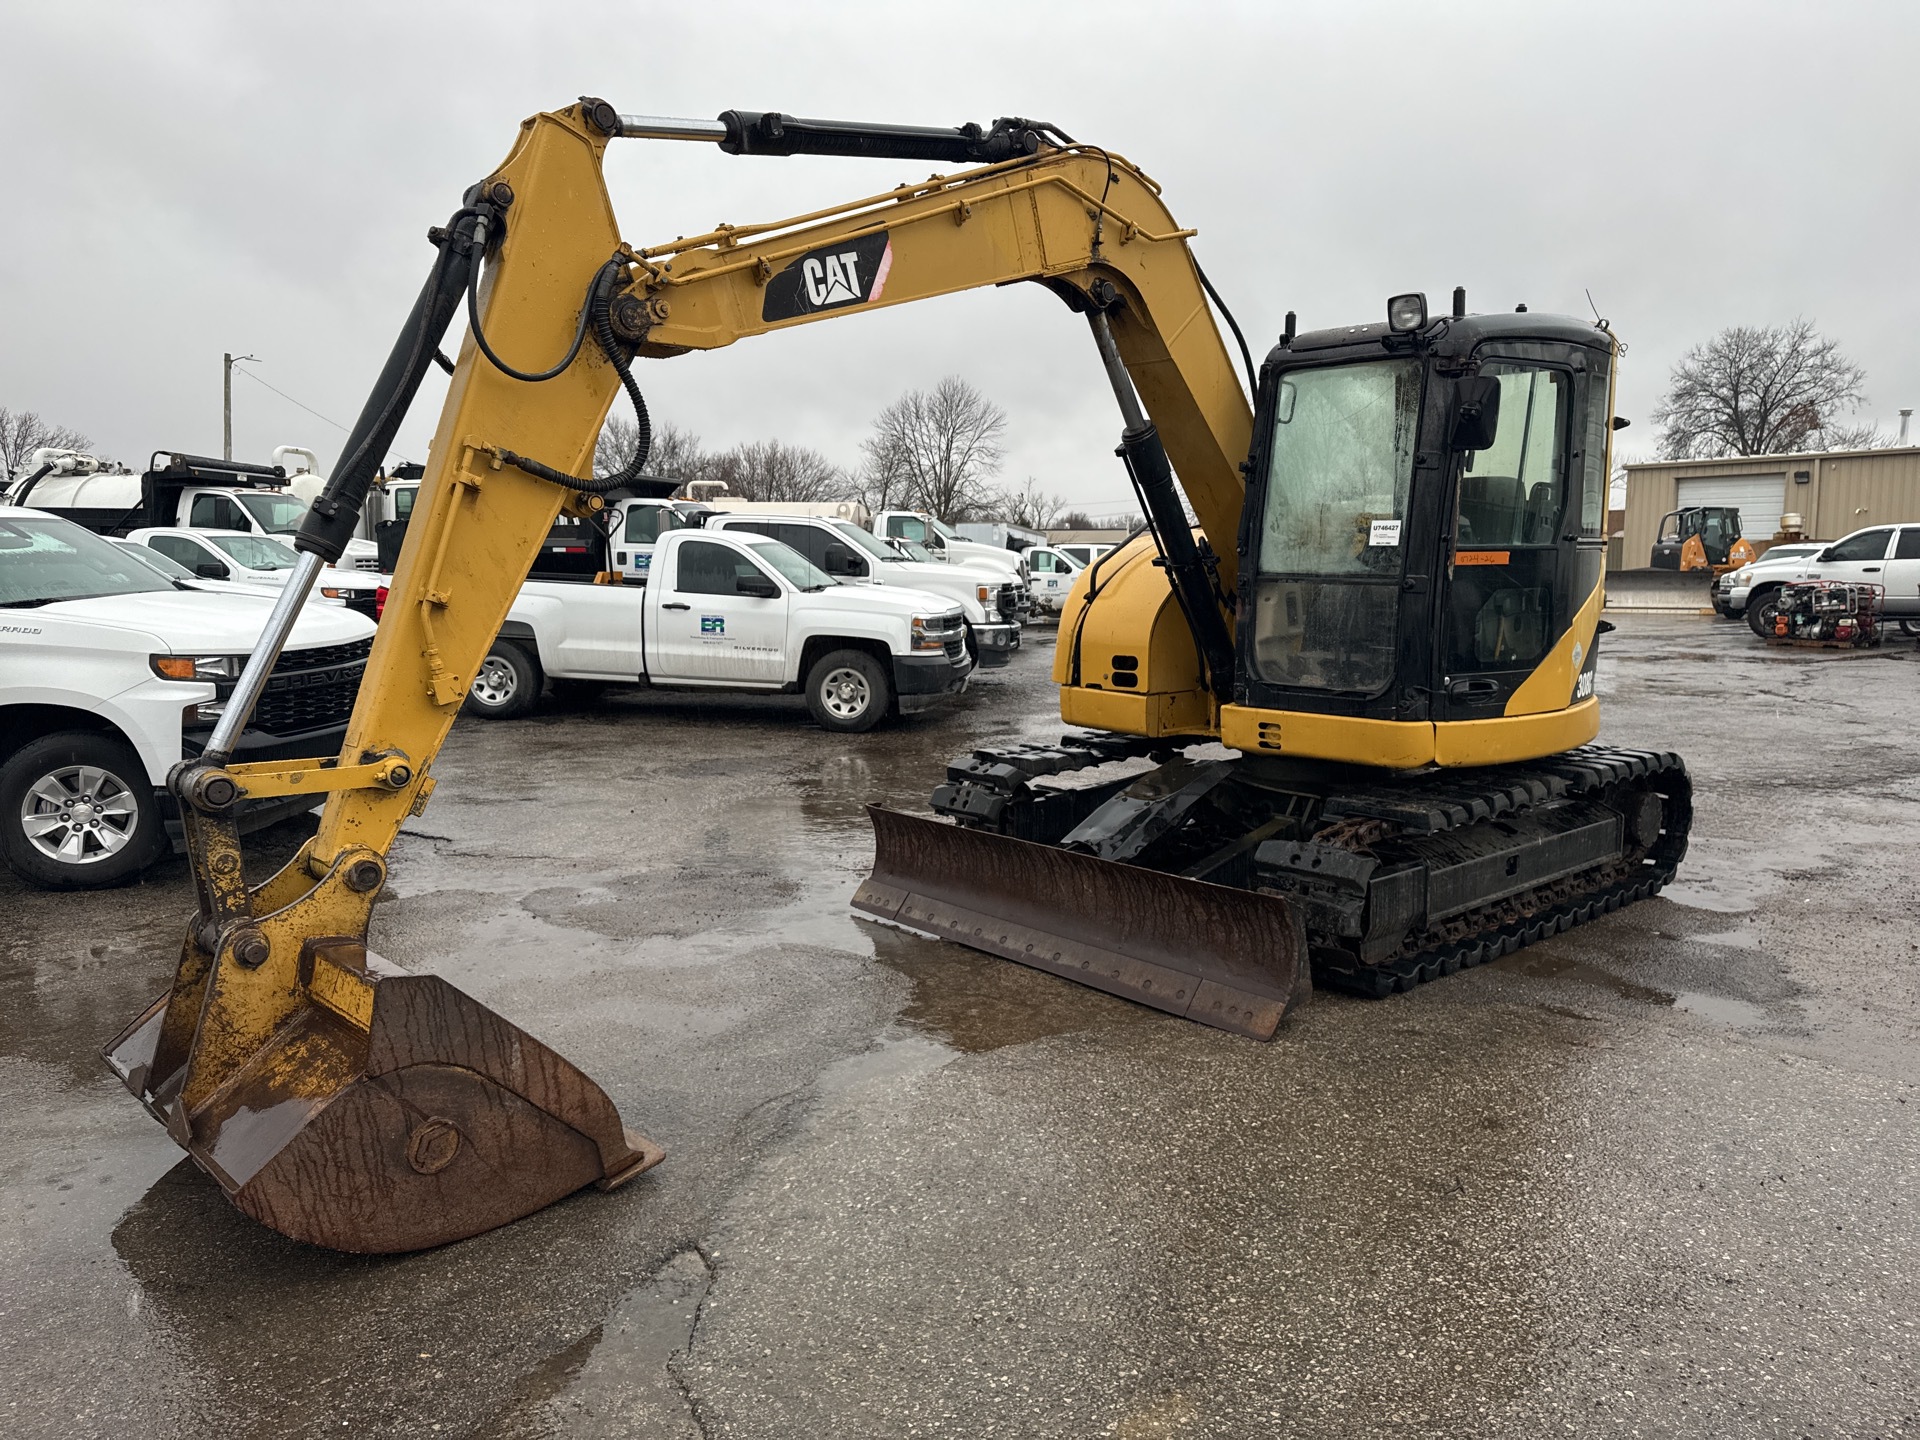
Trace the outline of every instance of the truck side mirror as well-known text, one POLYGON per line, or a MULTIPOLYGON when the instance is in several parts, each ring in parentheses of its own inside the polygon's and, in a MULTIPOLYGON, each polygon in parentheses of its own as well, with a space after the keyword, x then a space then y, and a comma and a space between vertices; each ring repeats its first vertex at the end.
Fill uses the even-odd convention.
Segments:
POLYGON ((736 593, 761 598, 777 598, 780 593, 780 588, 772 579, 762 574, 757 572, 750 574, 741 574, 736 576, 736 593))
POLYGON ((1816 562, 1825 563, 1832 561, 1833 557, 1833 551, 1832 547, 1827 547, 1819 551, 1813 558, 1816 562))
POLYGON ((1476 451, 1488 449, 1494 444, 1497 435, 1501 389, 1499 378, 1492 376, 1473 376, 1459 381, 1457 406, 1451 446, 1455 451, 1476 451))
POLYGON ((824 568, 829 575, 840 576, 850 576, 863 574, 851 549, 839 543, 830 543, 826 549, 824 559, 824 568))
POLYGON ((229 576, 228 567, 219 561, 207 560, 198 562, 193 567, 195 575, 200 578, 215 580, 226 580, 229 576))

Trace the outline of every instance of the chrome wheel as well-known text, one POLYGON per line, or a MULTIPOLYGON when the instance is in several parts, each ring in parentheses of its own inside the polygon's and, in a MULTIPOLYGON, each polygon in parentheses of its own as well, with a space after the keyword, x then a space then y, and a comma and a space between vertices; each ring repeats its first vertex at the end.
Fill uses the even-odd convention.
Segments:
POLYGON ((139 818, 137 798, 120 777, 98 766, 68 765, 48 773, 27 787, 20 807, 21 831, 37 852, 64 865, 87 864, 104 860, 120 853, 136 833, 139 818))
POLYGON ((519 677, 515 669, 508 661, 497 655, 489 654, 482 662, 470 688, 471 696, 484 705, 492 708, 511 704, 519 688, 519 677))
POLYGON ((866 676, 856 669, 843 666, 830 671, 823 681, 820 693, 822 706, 837 719, 850 722, 862 718, 872 703, 872 691, 866 676))

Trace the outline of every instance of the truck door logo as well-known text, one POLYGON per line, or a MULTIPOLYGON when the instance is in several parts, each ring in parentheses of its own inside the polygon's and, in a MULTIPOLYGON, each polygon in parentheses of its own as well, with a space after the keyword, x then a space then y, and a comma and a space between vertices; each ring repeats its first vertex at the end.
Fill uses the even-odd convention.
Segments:
POLYGON ((893 260, 888 232, 883 231, 805 253, 772 277, 766 287, 761 318, 767 322, 804 317, 824 310, 877 300, 882 296, 893 260))
POLYGON ((725 620, 723 616, 713 616, 703 615, 700 619, 700 631, 703 636, 710 635, 724 636, 725 632, 725 620))

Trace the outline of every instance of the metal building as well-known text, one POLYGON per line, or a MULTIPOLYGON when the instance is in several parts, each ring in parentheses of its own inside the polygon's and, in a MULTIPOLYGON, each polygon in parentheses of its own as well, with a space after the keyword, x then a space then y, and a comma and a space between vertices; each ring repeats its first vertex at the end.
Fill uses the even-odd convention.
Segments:
POLYGON ((1630 569, 1648 566, 1660 519, 1673 510, 1696 505, 1732 505, 1740 509, 1744 534, 1758 541, 1772 538, 1783 514, 1799 514, 1806 537, 1833 540, 1870 525, 1920 521, 1920 446, 1896 448, 1631 464, 1625 466, 1627 481, 1623 536, 1616 565, 1630 569))

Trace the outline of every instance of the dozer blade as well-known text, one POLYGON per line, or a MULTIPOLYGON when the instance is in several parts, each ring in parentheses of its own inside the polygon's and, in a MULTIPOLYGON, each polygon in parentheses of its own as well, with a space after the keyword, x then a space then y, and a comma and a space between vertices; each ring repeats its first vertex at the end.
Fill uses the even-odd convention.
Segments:
POLYGON ((1286 1011, 1311 993, 1305 928, 1297 909, 1282 898, 1219 886, 870 805, 876 850, 873 874, 854 894, 853 907, 870 915, 1043 970, 1173 1014, 1262 1040, 1271 1038, 1286 1011))
POLYGON ((192 1056, 163 1074, 154 1074, 156 1058, 179 1050, 168 1005, 197 1003, 199 991, 183 984, 155 1003, 105 1051, 109 1065, 241 1211, 293 1239, 352 1253, 400 1253, 462 1240, 532 1213, 589 1184, 611 1189, 659 1162, 662 1150, 624 1125, 601 1087, 558 1054, 437 976, 400 971, 354 945, 335 943, 302 958, 304 1002, 197 1104, 184 1103, 206 1038, 189 1014, 182 1027, 193 1036, 192 1056))

